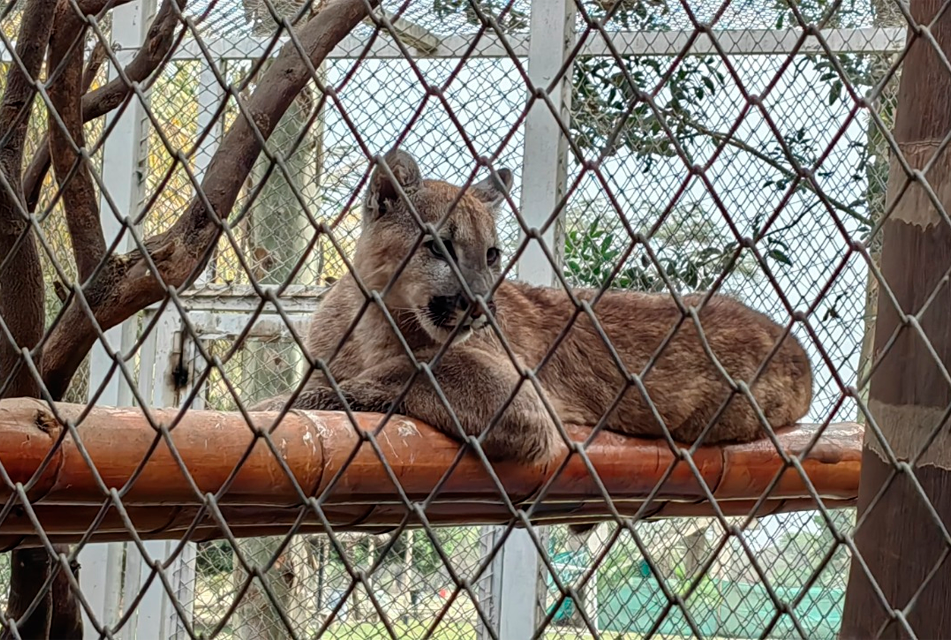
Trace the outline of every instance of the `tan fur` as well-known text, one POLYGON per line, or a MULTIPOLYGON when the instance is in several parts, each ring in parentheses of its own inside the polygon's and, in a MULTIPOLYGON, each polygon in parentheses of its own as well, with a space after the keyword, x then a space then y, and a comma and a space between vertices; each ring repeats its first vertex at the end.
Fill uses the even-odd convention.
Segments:
MULTIPOLYGON (((663 436, 663 430, 638 388, 626 380, 588 314, 578 312, 565 291, 504 280, 492 294, 495 320, 523 370, 533 370, 562 423, 594 425, 600 422, 626 385, 627 391, 603 424, 610 430, 641 436, 663 436)), ((692 444, 730 394, 730 387, 705 352, 693 319, 683 316, 670 295, 609 291, 592 303, 595 317, 630 376, 640 376, 670 331, 676 332, 643 378, 643 386, 674 439, 692 444)), ((493 328, 485 325, 448 348, 432 371, 466 435, 480 436, 518 386, 514 399, 481 444, 489 458, 540 462, 550 457, 558 435, 554 423, 529 380, 524 382, 493 328)), ((354 411, 386 411, 414 373, 414 366, 384 313, 367 299, 350 273, 333 286, 312 319, 307 345, 312 357, 324 360, 354 411)), ((502 185, 490 178, 459 194, 459 187, 439 181, 421 179, 416 162, 403 152, 390 152, 385 160, 424 224, 436 224, 458 198, 439 236, 453 242, 456 260, 473 296, 488 297, 506 259, 489 267, 486 252, 497 246, 495 209, 502 200, 502 185)), ((413 247, 420 233, 418 223, 381 167, 372 176, 365 203, 364 227, 352 264, 366 289, 383 292, 398 265, 413 247)), ((434 296, 454 296, 463 289, 447 264, 421 245, 384 298, 390 314, 419 363, 429 362, 452 332, 430 322, 423 310, 434 296)), ((711 352, 735 382, 748 382, 784 334, 784 328, 729 297, 715 296, 698 313, 711 352)), ((806 415, 812 398, 812 370, 802 346, 789 334, 751 390, 772 427, 788 426, 806 415)), ((422 372, 395 410, 429 423, 455 437, 461 437, 454 420, 422 372)), ((703 443, 751 441, 765 432, 744 395, 738 393, 704 438, 703 443)), ((319 372, 315 372, 293 406, 302 409, 343 409, 343 405, 319 372)), ((257 410, 281 410, 288 395, 261 403, 257 410)), ((578 300, 594 301, 596 290, 576 290, 578 300)), ((685 306, 700 305, 701 295, 683 296, 685 306)), ((461 309, 453 322, 463 322, 470 312, 461 309)), ((510 187, 511 173, 504 170, 498 174, 510 187)))

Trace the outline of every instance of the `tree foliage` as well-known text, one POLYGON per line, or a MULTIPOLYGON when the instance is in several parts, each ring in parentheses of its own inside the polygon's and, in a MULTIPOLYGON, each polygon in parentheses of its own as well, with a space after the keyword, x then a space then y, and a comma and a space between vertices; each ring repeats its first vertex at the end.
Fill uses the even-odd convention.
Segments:
MULTIPOLYGON (((714 216, 706 213, 698 206, 674 209, 666 219, 665 224, 648 239, 650 254, 624 224, 613 223, 601 208, 593 215, 576 212, 566 233, 564 275, 568 282, 576 286, 599 288, 603 287, 651 292, 669 291, 670 285, 680 292, 695 292, 710 289, 725 274, 737 274, 742 280, 753 282, 762 277, 762 270, 752 253, 741 248, 739 242, 727 230, 714 222, 714 216)), ((765 259, 774 266, 785 267, 791 264, 786 253, 789 249, 781 238, 769 233, 765 239, 765 259)), ((637 229, 645 238, 650 229, 637 229)), ((659 216, 648 217, 655 221, 659 216)))

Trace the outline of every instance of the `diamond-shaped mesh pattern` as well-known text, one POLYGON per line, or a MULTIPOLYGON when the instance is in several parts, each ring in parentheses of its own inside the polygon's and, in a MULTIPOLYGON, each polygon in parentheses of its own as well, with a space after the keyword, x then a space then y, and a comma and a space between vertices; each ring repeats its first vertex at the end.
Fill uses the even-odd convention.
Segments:
POLYGON ((2 484, 0 588, 8 637, 54 637, 82 624, 88 638, 469 638, 804 637, 935 634, 947 614, 949 524, 947 413, 951 343, 944 328, 951 235, 947 116, 951 13, 937 0, 858 2, 387 0, 192 2, 185 0, 10 0, 0 14, 0 473, 2 484))

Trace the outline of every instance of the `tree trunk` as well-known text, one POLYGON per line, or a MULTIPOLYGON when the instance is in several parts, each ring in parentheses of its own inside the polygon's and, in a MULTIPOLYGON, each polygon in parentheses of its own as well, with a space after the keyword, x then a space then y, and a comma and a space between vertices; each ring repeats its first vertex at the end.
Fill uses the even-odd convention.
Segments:
MULTIPOLYGON (((888 202, 901 198, 883 228, 881 269, 885 282, 906 314, 918 314, 940 283, 939 293, 917 320, 921 330, 903 323, 886 290, 879 293, 874 353, 881 356, 896 328, 903 327, 872 378, 868 408, 898 460, 910 462, 923 496, 907 474, 900 473, 890 482, 892 470, 883 446, 870 429, 866 430, 858 505, 859 518, 865 518, 854 534, 855 543, 874 580, 874 586, 857 560, 852 562, 843 620, 841 638, 894 637, 907 637, 906 631, 887 612, 907 608, 903 615, 917 637, 934 638, 951 636, 951 567, 945 565, 929 581, 928 576, 947 549, 938 525, 932 517, 925 496, 946 527, 951 526, 951 435, 944 423, 938 436, 930 442, 930 433, 947 419, 943 416, 951 400, 951 388, 940 368, 951 367, 951 324, 948 320, 951 293, 942 278, 951 265, 951 228, 940 216, 920 184, 914 183, 902 194, 907 176, 893 157, 888 180, 888 202), (887 609, 875 591, 880 588, 887 601, 887 609), (932 348, 942 366, 931 355, 932 348)), ((951 76, 928 41, 909 32, 910 47, 902 73, 894 135, 905 159, 913 169, 921 169, 930 161, 951 129, 951 76)), ((951 210, 951 156, 943 152, 927 173, 927 180, 945 211, 951 210)), ((944 12, 930 30, 945 56, 951 56, 951 14, 944 12)), ((942 0, 911 0, 910 11, 919 24, 929 24, 943 4, 942 0)))
MULTIPOLYGON (((19 616, 30 606, 42 587, 50 571, 50 556, 43 548, 30 548, 13 551, 11 555, 11 586, 7 608, 7 616, 19 616)), ((51 610, 51 592, 47 592, 29 618, 17 627, 17 632, 21 638, 47 638, 49 633, 51 610)), ((3 640, 15 637, 5 629, 3 640)))
MULTIPOLYGON (((6 187, 0 187, 0 316, 12 342, 4 334, 0 339, 0 398, 23 397, 41 398, 41 385, 21 357, 21 350, 33 350, 42 339, 45 323, 45 289, 40 259, 34 234, 22 214, 26 209, 21 185, 24 143, 29 117, 21 117, 31 111, 35 95, 33 79, 38 78, 49 35, 55 3, 44 0, 30 0, 23 9, 16 49, 19 63, 9 65, 0 105, 0 129, 5 140, 0 146, 0 167, 6 187)), ((23 638, 47 638, 52 629, 65 640, 82 637, 82 626, 78 606, 65 575, 44 548, 14 550, 11 554, 11 573, 6 619, 22 619, 39 594, 39 602, 16 631, 23 638), (56 572, 51 588, 40 594, 51 571, 56 572)), ((56 545, 55 552, 68 552, 69 548, 56 545)), ((3 629, 2 638, 13 637, 9 629, 3 629)))
MULTIPOLYGON (((53 608, 51 615, 49 638, 57 640, 82 640, 84 630, 79 601, 72 593, 72 588, 65 572, 61 568, 54 581, 51 589, 53 608)), ((79 575, 79 563, 75 559, 70 565, 70 571, 78 583, 79 575)), ((55 545, 54 549, 59 553, 69 554, 70 550, 69 545, 55 545)))

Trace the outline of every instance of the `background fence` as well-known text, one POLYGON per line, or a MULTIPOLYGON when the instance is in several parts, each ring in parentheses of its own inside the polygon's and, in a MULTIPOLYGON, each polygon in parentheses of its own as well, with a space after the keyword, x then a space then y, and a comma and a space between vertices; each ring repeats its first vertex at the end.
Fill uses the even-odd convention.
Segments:
MULTIPOLYGON (((317 72, 335 100, 311 82, 278 126, 270 144, 284 152, 288 173, 271 172, 263 155, 243 189, 231 240, 223 238, 201 280, 182 297, 189 327, 176 305, 158 304, 107 335, 125 353, 136 380, 125 381, 98 344, 71 388, 69 399, 119 406, 133 405, 132 384, 151 405, 234 410, 295 384, 307 365, 273 306, 263 305, 252 284, 284 286, 281 304, 300 330, 324 289, 345 271, 343 260, 307 216, 333 224, 338 244, 350 251, 359 231, 359 211, 351 202, 369 160, 357 140, 374 153, 386 149, 415 117, 403 147, 420 159, 425 174, 458 182, 473 167, 473 150, 515 170, 514 198, 529 224, 540 228, 558 206, 564 213, 545 235, 564 278, 572 285, 599 286, 623 258, 615 286, 661 291, 665 283, 623 226, 652 234, 652 248, 671 282, 683 290, 709 287, 725 268, 740 238, 754 235, 777 212, 759 248, 794 309, 818 303, 813 325, 827 358, 807 339, 818 390, 808 418, 816 422, 857 419, 857 408, 842 392, 868 363, 866 264, 848 250, 850 239, 864 239, 884 204, 888 151, 868 112, 891 124, 898 79, 878 87, 905 41, 903 18, 889 2, 730 0, 726 2, 621 1, 621 9, 597 0, 495 1, 418 0, 386 4, 403 44, 366 22, 351 33, 317 72), (523 118, 527 96, 523 72, 539 86, 555 79, 565 60, 570 69, 549 95, 571 132, 566 144, 548 107, 538 101, 523 118), (790 154, 814 179, 799 182, 790 154), (484 28, 479 11, 495 18, 499 31, 484 28), (873 99, 860 106, 849 95, 865 95, 875 88, 873 99), (250 321, 254 326, 238 349, 234 344, 250 321), (690 168, 711 162, 701 177, 690 168)), ((386 637, 385 617, 404 637, 469 638, 490 636, 470 597, 454 595, 457 575, 472 581, 481 607, 503 638, 528 638, 547 616, 547 637, 636 637, 653 629, 664 635, 691 636, 691 629, 648 568, 656 567, 670 591, 684 593, 699 570, 706 575, 684 604, 703 634, 722 637, 797 636, 787 615, 774 627, 775 609, 767 588, 796 603, 792 613, 810 638, 832 638, 839 626, 849 555, 817 511, 737 520, 754 557, 712 517, 636 523, 632 530, 604 523, 587 539, 572 538, 562 526, 540 531, 559 581, 583 581, 576 598, 565 602, 527 533, 515 530, 486 568, 481 565, 505 527, 438 529, 438 545, 423 530, 383 536, 348 534, 294 536, 270 581, 298 634, 338 638, 386 637), (356 589, 340 554, 368 577, 356 589), (525 613, 536 602, 537 621, 525 613)), ((275 52, 273 10, 291 17, 301 6, 292 2, 207 0, 186 8, 195 25, 140 101, 90 126, 89 140, 108 132, 93 156, 111 200, 120 211, 135 212, 146 235, 168 228, 195 195, 189 171, 200 178, 238 108, 232 93, 249 94, 261 72, 254 61, 275 52)), ((147 587, 119 638, 188 637, 171 597, 187 612, 195 630, 227 638, 254 637, 251 626, 274 613, 251 593, 227 620, 241 580, 229 543, 148 542, 152 557, 177 556, 166 571, 174 593, 163 590, 134 544, 90 544, 81 553, 83 590, 103 623, 114 623, 147 587)), ((137 52, 156 7, 144 0, 117 7, 103 27, 123 64, 137 52)), ((786 315, 775 288, 752 258, 743 258, 723 287, 782 322, 786 315)), ((524 251, 512 277, 553 285, 555 269, 539 250, 524 251)), ((62 214, 57 208, 41 222, 61 264, 72 265, 62 214)), ((506 256, 515 252, 521 232, 513 215, 499 221, 506 256)), ((278 538, 247 541, 247 551, 263 563, 282 541, 278 538)), ((839 532, 849 531, 855 515, 847 509, 833 513, 839 532)), ((0 22, 9 39, 17 32, 16 8, 0 22)), ((121 228, 104 203, 103 223, 113 238, 121 228)), ((106 63, 93 85, 116 75, 106 63)))

